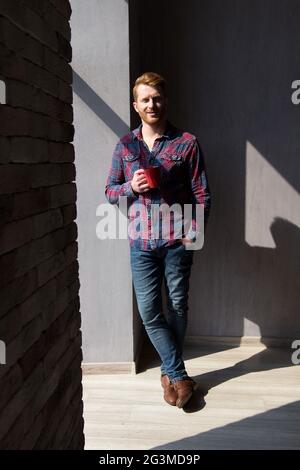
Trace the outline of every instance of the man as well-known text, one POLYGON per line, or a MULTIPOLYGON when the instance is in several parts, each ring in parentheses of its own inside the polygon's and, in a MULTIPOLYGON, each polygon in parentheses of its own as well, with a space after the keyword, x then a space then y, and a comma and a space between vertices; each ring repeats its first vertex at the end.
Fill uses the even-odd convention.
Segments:
POLYGON ((194 211, 190 229, 185 231, 185 221, 182 215, 183 237, 175 236, 175 216, 170 217, 170 228, 168 237, 160 230, 153 237, 152 208, 156 204, 182 207, 186 204, 191 204, 194 210, 197 204, 203 206, 205 224, 209 213, 210 197, 203 157, 196 139, 192 134, 180 131, 168 122, 166 116, 167 105, 166 84, 164 78, 154 72, 148 72, 137 78, 133 90, 134 101, 133 105, 141 120, 140 126, 120 139, 115 149, 105 191, 108 201, 113 204, 118 204, 120 195, 128 198, 132 219, 143 213, 141 218, 143 227, 138 236, 129 235, 132 276, 139 312, 148 335, 161 359, 161 383, 164 390, 164 399, 171 405, 181 408, 187 403, 196 387, 196 383, 188 376, 182 357, 183 343, 187 325, 189 279, 193 258, 192 244, 201 228, 195 219, 194 211), (159 188, 150 188, 144 169, 152 165, 160 166, 161 180, 159 188), (163 316, 162 309, 161 285, 164 278, 168 309, 167 317, 163 316))

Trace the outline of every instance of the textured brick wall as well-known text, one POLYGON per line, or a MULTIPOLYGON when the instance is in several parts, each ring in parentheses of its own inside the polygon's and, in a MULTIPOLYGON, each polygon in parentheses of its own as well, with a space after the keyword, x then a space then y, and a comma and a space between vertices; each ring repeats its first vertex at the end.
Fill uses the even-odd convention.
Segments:
POLYGON ((76 195, 73 139, 72 82, 70 39, 71 35, 69 22, 71 10, 68 0, 0 0, 0 78, 6 85, 6 104, 0 104, 0 339, 6 343, 6 364, 0 364, 0 449, 79 449, 83 447, 82 394, 81 379, 81 345, 78 266, 77 258, 76 195))

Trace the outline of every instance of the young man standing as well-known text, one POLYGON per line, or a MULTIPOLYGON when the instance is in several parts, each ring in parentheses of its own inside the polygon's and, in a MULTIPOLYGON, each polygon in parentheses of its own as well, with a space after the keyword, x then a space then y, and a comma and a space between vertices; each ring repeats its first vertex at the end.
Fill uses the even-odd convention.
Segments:
POLYGON ((195 207, 200 204, 204 209, 204 224, 207 220, 210 206, 210 195, 203 157, 196 138, 190 133, 181 131, 170 124, 166 116, 167 107, 166 84, 164 78, 154 72, 148 72, 137 78, 133 91, 134 100, 133 105, 141 120, 140 126, 120 139, 115 149, 105 191, 108 201, 113 204, 118 204, 120 196, 126 196, 133 216, 142 215, 143 228, 138 237, 129 235, 132 276, 139 312, 148 335, 161 359, 161 381, 166 402, 181 408, 187 403, 196 387, 196 383, 188 376, 182 357, 183 345, 187 324, 189 278, 193 261, 193 252, 192 245, 199 230, 204 230, 195 219, 195 207), (185 230, 184 216, 182 220, 183 234, 180 238, 176 235, 174 216, 168 221, 170 230, 167 237, 159 230, 153 237, 152 211, 153 205, 166 206, 181 207, 189 203, 192 207, 192 223, 189 230, 185 230), (151 166, 159 166, 161 179, 159 187, 150 188, 144 169, 151 166), (161 288, 163 278, 165 283, 168 309, 167 316, 162 313, 162 303, 161 288))

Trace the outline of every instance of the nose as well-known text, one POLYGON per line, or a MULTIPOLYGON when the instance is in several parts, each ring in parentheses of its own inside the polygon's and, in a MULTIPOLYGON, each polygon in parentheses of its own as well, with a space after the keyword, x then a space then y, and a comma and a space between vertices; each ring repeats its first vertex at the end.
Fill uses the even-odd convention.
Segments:
POLYGON ((148 105, 150 109, 155 110, 156 108, 156 100, 151 98, 150 97, 149 103, 148 105))

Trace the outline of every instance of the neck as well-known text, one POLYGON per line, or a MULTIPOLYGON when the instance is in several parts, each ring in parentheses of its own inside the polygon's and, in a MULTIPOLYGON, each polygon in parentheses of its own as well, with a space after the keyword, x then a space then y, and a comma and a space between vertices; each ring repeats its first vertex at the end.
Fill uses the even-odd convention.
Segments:
POLYGON ((156 137, 161 135, 165 132, 166 126, 166 119, 164 119, 164 120, 156 124, 150 125, 142 121, 142 135, 146 138, 151 138, 156 137))

